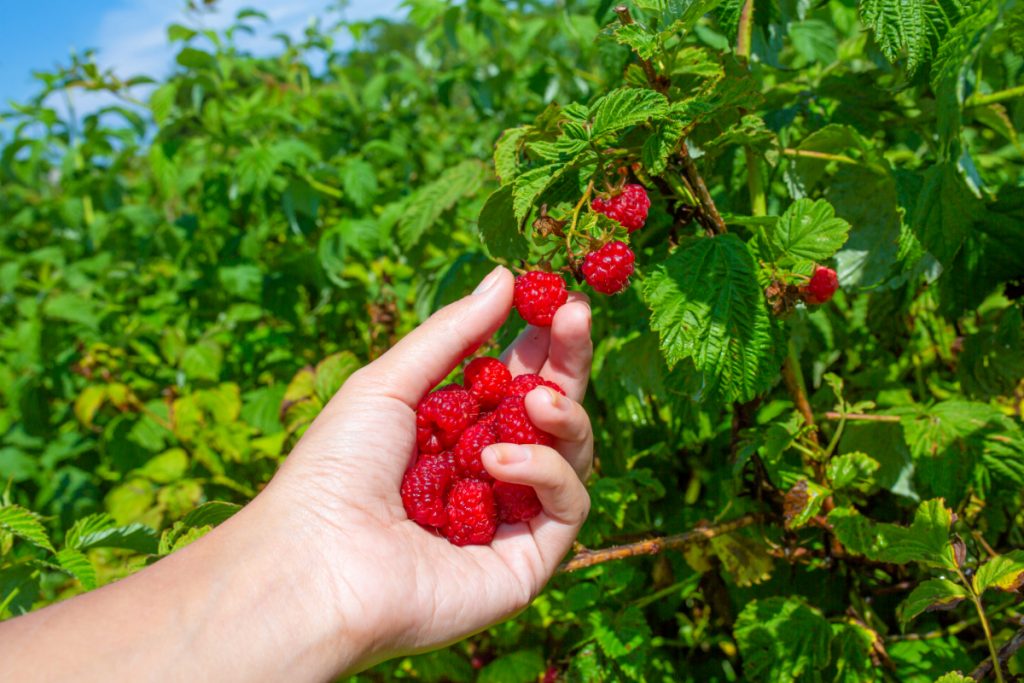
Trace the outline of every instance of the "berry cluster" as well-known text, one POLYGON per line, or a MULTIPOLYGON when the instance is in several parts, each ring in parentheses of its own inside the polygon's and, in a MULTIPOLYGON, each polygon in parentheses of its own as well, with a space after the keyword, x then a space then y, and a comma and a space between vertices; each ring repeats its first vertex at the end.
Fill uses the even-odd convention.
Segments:
POLYGON ((436 389, 421 401, 416 412, 417 458, 404 476, 401 486, 401 497, 409 518, 430 530, 438 530, 454 545, 486 544, 491 541, 500 523, 516 523, 530 520, 543 510, 534 490, 528 486, 496 481, 485 471, 480 455, 486 447, 496 443, 535 444, 552 445, 553 437, 535 426, 528 417, 525 406, 525 396, 537 386, 545 386, 564 394, 561 388, 537 375, 529 374, 512 377, 509 369, 496 358, 481 357, 470 362, 464 370, 464 386, 453 384, 436 389))
MULTIPOLYGON (((549 326, 558 308, 566 302, 568 295, 565 279, 560 274, 541 271, 530 271, 516 278, 514 293, 514 306, 527 323, 537 326, 549 326)), ((634 271, 635 254, 625 242, 615 239, 585 254, 578 272, 593 289, 603 294, 613 295, 625 290, 634 271)), ((607 198, 597 197, 592 200, 591 209, 616 221, 632 233, 644 226, 650 205, 650 201, 643 186, 636 184, 626 184, 615 194, 607 198)), ((560 231, 560 224, 545 217, 548 223, 560 231)))

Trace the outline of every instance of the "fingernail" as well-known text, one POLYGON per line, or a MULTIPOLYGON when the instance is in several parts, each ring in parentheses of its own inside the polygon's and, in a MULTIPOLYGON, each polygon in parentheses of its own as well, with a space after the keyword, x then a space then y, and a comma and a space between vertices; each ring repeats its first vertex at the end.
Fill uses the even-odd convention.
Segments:
POLYGON ((473 295, 477 295, 484 294, 495 286, 499 280, 502 268, 501 266, 497 266, 478 284, 477 288, 473 291, 473 295))
POLYGON ((547 387, 544 387, 549 402, 551 406, 556 408, 560 408, 563 397, 561 394, 554 390, 547 387))
POLYGON ((529 449, 525 447, 516 445, 505 445, 501 448, 497 448, 493 449, 498 463, 505 465, 516 464, 524 462, 529 459, 530 455, 529 449))

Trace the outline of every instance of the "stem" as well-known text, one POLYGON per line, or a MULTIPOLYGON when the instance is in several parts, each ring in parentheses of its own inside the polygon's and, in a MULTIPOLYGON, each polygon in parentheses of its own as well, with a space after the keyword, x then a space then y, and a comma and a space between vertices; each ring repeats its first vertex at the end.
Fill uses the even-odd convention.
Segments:
POLYGON ((738 25, 736 49, 737 56, 744 61, 748 61, 751 54, 752 37, 754 6, 754 0, 745 0, 740 15, 738 25))
MULTIPOLYGON (((1000 667, 1008 661, 1024 644, 1024 628, 1018 630, 1004 646, 999 650, 998 659, 1000 667)), ((975 681, 984 679, 993 667, 990 661, 986 660, 979 665, 970 675, 975 681)))
POLYGON ((795 345, 791 339, 788 344, 788 353, 782 368, 783 378, 787 388, 807 426, 812 428, 809 437, 816 446, 818 445, 817 431, 813 413, 809 403, 795 345))
POLYGON ((755 150, 749 147, 744 148, 746 162, 747 172, 748 189, 750 197, 751 211, 751 216, 763 216, 767 215, 767 210, 765 190, 757 157, 755 150))
POLYGON ((987 94, 980 94, 976 93, 968 98, 964 104, 968 107, 976 107, 1004 101, 1020 96, 1024 95, 1024 85, 1020 85, 1012 88, 987 94))
POLYGON ((810 150, 802 150, 790 148, 784 148, 782 151, 783 155, 789 157, 802 157, 819 159, 857 165, 861 163, 854 158, 844 155, 827 153, 810 150))
POLYGON ((580 213, 584 205, 586 205, 590 197, 593 190, 593 180, 591 180, 581 198, 575 206, 573 211, 570 225, 565 237, 566 243, 566 251, 571 261, 574 257, 572 249, 572 239, 575 234, 580 213))
POLYGON ((981 624, 989 650, 991 656, 992 666, 995 672, 998 683, 1005 683, 1002 673, 999 657, 993 638, 991 628, 984 610, 980 597, 974 590, 973 586, 967 579, 959 567, 956 570, 961 581, 968 591, 973 602, 981 624))
POLYGON ((572 572, 606 562, 619 560, 641 555, 655 555, 666 551, 682 549, 693 543, 727 534, 763 521, 763 515, 751 513, 730 521, 711 526, 701 526, 687 532, 660 538, 654 538, 632 543, 594 550, 584 549, 580 551, 571 559, 560 567, 558 571, 562 573, 572 572))
POLYGON ((823 414, 824 418, 830 420, 863 421, 869 421, 899 423, 901 419, 899 416, 891 415, 852 413, 845 414, 834 411, 829 411, 823 414))
MULTIPOLYGON (((639 61, 649 83, 657 89, 664 90, 664 85, 658 76, 650 60, 638 56, 639 61)), ((631 15, 629 8, 624 5, 620 5, 613 8, 621 24, 628 25, 635 23, 631 15)))
POLYGON ((847 420, 844 414, 840 419, 835 432, 826 449, 825 458, 827 461, 832 456, 841 438, 847 420))
POLYGON ((680 148, 680 156, 683 166, 684 176, 689 183, 698 199, 704 216, 711 221, 710 228, 716 234, 727 234, 727 227, 712 199, 705 183, 700 175, 684 141, 680 148))

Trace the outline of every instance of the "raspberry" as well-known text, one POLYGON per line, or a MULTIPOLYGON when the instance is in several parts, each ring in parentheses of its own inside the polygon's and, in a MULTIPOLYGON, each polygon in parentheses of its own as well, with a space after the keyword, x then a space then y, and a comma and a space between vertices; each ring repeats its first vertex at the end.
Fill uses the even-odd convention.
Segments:
POLYGON ((650 202, 644 187, 637 184, 626 184, 620 193, 606 200, 596 196, 592 201, 591 206, 593 210, 617 221, 625 227, 631 233, 643 227, 647 218, 650 202))
POLYGON ((497 430, 500 442, 518 444, 537 444, 549 446, 553 444, 554 440, 553 436, 537 428, 530 420, 526 411, 524 398, 520 396, 511 396, 503 399, 496 412, 497 430))
POLYGON ((524 397, 534 389, 539 386, 545 386, 565 395, 565 391, 555 383, 551 382, 536 374, 524 374, 513 377, 507 392, 507 396, 515 396, 524 397))
POLYGON ((609 295, 616 294, 628 286, 629 277, 633 274, 635 257, 634 252, 622 241, 612 241, 586 256, 582 268, 587 283, 597 291, 609 295))
POLYGON ((568 295, 565 280, 558 274, 539 271, 530 271, 516 278, 514 288, 514 304, 521 317, 528 323, 537 326, 550 326, 555 312, 567 301, 568 295))
POLYGON ((808 304, 817 305, 825 303, 831 299, 839 287, 837 273, 832 269, 825 267, 817 267, 809 281, 801 290, 804 295, 804 299, 808 304))
POLYGON ((494 408, 505 395, 512 378, 509 369, 497 358, 481 357, 470 362, 464 370, 464 378, 467 387, 477 399, 482 407, 486 409, 494 408))
POLYGON ((481 453, 484 448, 497 442, 497 431, 492 424, 479 422, 464 431, 453 451, 456 470, 460 477, 471 477, 491 482, 492 478, 486 471, 481 460, 481 453))
POLYGON ((475 397, 464 388, 454 385, 439 389, 429 394, 420 402, 416 412, 417 444, 421 453, 438 453, 455 445, 462 432, 475 422, 479 412, 479 406, 475 397))
POLYGON ((542 507, 533 488, 529 486, 498 481, 494 485, 493 492, 497 509, 499 521, 505 523, 514 523, 528 521, 541 513, 542 507))
POLYGON ((498 522, 493 492, 490 484, 474 479, 463 479, 455 482, 449 493, 446 509, 448 519, 443 531, 445 536, 452 544, 460 546, 475 544, 488 544, 495 534, 498 522))
POLYGON ((453 461, 449 454, 432 454, 422 458, 410 469, 404 475, 400 490, 404 507, 410 519, 424 526, 443 527, 447 521, 445 509, 445 498, 454 473, 453 461))

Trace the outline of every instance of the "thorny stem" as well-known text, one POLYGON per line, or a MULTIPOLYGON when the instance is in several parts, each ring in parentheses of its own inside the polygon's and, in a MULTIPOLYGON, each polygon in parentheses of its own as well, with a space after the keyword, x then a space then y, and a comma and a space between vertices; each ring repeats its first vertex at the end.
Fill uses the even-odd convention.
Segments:
POLYGON ((957 567, 956 571, 962 583, 965 587, 970 595, 973 602, 981 624, 989 650, 991 656, 992 666, 995 672, 998 683, 1005 683, 1003 676, 998 653, 996 649, 990 625, 987 618, 980 596, 976 593, 972 585, 963 573, 961 569, 957 567))
POLYGON ((684 176, 697 197, 701 206, 702 213, 711 223, 707 226, 713 234, 727 234, 727 227, 712 199, 705 183, 700 175, 684 141, 680 146, 679 155, 683 165, 684 176))
POLYGON ((682 549, 696 542, 728 534, 763 521, 764 515, 751 513, 730 521, 710 526, 699 526, 688 532, 659 538, 655 538, 596 550, 582 549, 571 559, 560 567, 558 571, 562 573, 572 572, 606 562, 619 560, 641 555, 655 555, 666 551, 682 549))

